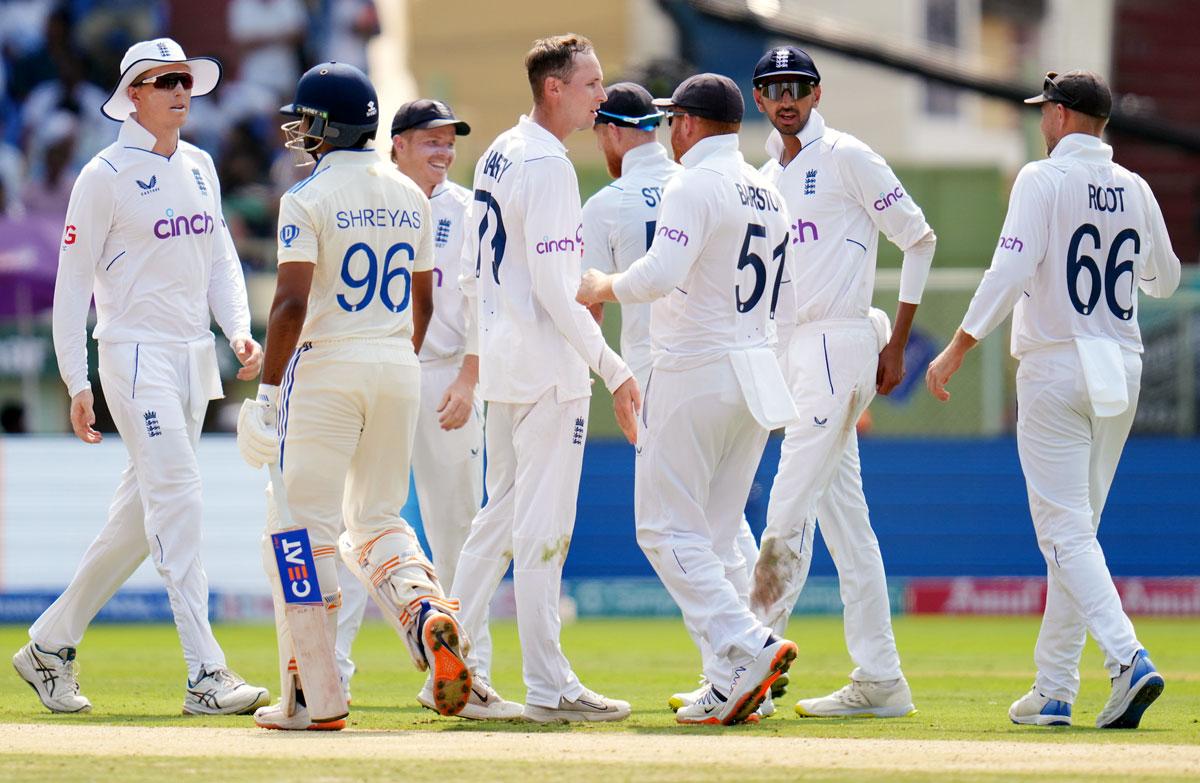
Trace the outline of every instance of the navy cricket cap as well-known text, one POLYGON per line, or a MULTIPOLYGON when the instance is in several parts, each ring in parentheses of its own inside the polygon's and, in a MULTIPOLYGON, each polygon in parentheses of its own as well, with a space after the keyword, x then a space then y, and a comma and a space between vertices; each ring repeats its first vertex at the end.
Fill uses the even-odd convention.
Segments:
POLYGON ((635 128, 641 130, 652 130, 659 126, 665 114, 654 106, 651 94, 641 85, 630 82, 620 82, 605 88, 607 96, 599 108, 595 124, 610 124, 620 127, 635 128))
POLYGON ((775 76, 793 76, 814 84, 820 84, 820 75, 811 57, 803 50, 794 46, 781 46, 767 51, 760 59, 755 67, 752 81, 756 86, 764 79, 775 76))
POLYGON ((690 77, 682 82, 675 90, 670 99, 655 99, 652 104, 669 112, 684 113, 719 122, 738 123, 742 122, 744 111, 744 101, 741 91, 733 80, 725 76, 713 73, 702 73, 690 77))
POLYGON ((404 104, 399 108, 394 116, 391 127, 391 135, 395 135, 411 129, 428 129, 453 125, 457 135, 468 135, 471 129, 467 123, 458 119, 448 105, 440 101, 428 99, 419 99, 404 104))
POLYGON ((1047 73, 1044 81, 1042 94, 1025 100, 1025 104, 1039 104, 1047 102, 1058 102, 1069 109, 1098 118, 1108 118, 1111 112, 1112 102, 1111 93, 1107 84, 1100 75, 1090 71, 1073 70, 1062 74, 1051 71, 1047 73))

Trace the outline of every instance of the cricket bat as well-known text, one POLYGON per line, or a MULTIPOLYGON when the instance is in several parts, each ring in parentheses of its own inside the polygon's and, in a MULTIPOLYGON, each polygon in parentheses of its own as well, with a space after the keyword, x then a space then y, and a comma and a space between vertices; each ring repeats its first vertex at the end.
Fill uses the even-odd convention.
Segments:
POLYGON ((271 541, 283 593, 285 618, 290 630, 299 683, 310 718, 314 723, 338 720, 348 715, 348 708, 336 666, 334 649, 326 629, 326 613, 307 529, 295 525, 290 513, 278 463, 271 463, 269 469, 277 511, 284 529, 271 533, 271 541))

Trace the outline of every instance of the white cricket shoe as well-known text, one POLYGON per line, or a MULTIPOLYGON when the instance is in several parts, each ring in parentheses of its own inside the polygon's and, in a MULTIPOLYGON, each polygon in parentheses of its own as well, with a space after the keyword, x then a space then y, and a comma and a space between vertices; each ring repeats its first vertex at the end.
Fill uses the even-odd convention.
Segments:
POLYGON ((215 667, 210 670, 202 668, 195 683, 188 681, 183 709, 184 714, 222 715, 247 714, 269 703, 269 691, 265 688, 251 685, 227 667, 215 667))
POLYGON ((13 655, 12 661, 15 670, 33 689, 45 707, 54 713, 74 713, 89 712, 92 706, 89 700, 80 693, 77 677, 78 666, 75 660, 76 648, 64 647, 56 651, 46 651, 30 641, 13 655))
POLYGON ((702 698, 707 689, 708 683, 707 678, 702 675, 699 679, 699 685, 695 690, 688 692, 681 692, 673 694, 668 700, 668 705, 672 711, 678 711, 681 707, 689 706, 702 698))
POLYGON ((676 722, 684 724, 710 724, 731 725, 759 719, 758 709, 769 694, 770 686, 779 675, 786 671, 797 654, 797 647, 793 642, 770 635, 762 650, 746 665, 735 668, 727 695, 720 692, 713 684, 709 683, 703 695, 694 704, 680 708, 676 713, 676 722))
POLYGON ((1072 704, 1042 695, 1035 686, 1023 696, 1011 705, 1008 714, 1013 724, 1048 726, 1072 726, 1072 704))
POLYGON ((903 676, 895 680, 879 682, 851 680, 849 684, 825 697, 800 700, 795 707, 795 712, 802 717, 870 717, 885 718, 906 717, 916 712, 908 684, 903 676))
POLYGON ((769 690, 766 696, 757 710, 757 714, 759 718, 764 719, 768 718, 774 715, 776 710, 773 697, 769 690))
POLYGON ((628 702, 605 697, 585 688, 577 698, 572 700, 562 697, 557 707, 545 707, 526 703, 524 707, 523 720, 539 723, 600 721, 618 721, 626 719, 631 714, 631 708, 628 702))
MULTIPOLYGON (((507 721, 520 720, 523 716, 524 708, 522 704, 503 699, 487 680, 475 674, 472 679, 470 696, 465 706, 457 713, 458 717, 473 720, 486 720, 507 721)), ((417 697, 417 701, 423 706, 436 712, 437 710, 434 700, 432 678, 428 678, 417 697)))
POLYGON ((258 727, 266 729, 300 731, 304 730, 313 731, 338 731, 345 728, 345 718, 323 722, 314 722, 310 720, 308 712, 305 706, 296 704, 294 714, 288 715, 280 703, 274 705, 261 707, 254 712, 254 722, 258 727))
POLYGON ((1096 719, 1097 728, 1120 729, 1133 729, 1138 727, 1143 713, 1164 692, 1165 680, 1158 672, 1149 658, 1146 650, 1142 649, 1135 654, 1129 665, 1123 668, 1119 676, 1112 679, 1112 688, 1109 700, 1096 719))

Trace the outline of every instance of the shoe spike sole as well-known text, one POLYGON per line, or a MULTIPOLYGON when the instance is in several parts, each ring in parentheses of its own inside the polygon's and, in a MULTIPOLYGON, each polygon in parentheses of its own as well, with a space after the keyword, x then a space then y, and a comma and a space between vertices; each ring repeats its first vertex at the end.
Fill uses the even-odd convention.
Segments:
POLYGON ((466 705, 471 693, 471 676, 465 663, 457 652, 459 645, 459 634, 457 626, 451 617, 444 616, 429 618, 422 631, 427 648, 433 652, 432 666, 434 673, 433 691, 435 711, 445 716, 456 716, 466 705))

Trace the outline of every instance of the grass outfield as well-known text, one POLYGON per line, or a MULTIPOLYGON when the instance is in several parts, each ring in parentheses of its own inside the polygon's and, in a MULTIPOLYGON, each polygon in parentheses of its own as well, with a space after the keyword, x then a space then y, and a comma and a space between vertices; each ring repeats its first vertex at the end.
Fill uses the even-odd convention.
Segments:
MULTIPOLYGON (((790 709, 798 697, 824 694, 844 684, 849 669, 838 617, 797 617, 788 631, 802 651, 791 673, 791 685, 774 718, 754 727, 679 727, 664 703, 671 692, 692 688, 698 672, 697 656, 678 620, 648 619, 586 620, 564 627, 563 647, 586 686, 633 703, 634 715, 623 723, 569 728, 494 723, 478 724, 436 716, 414 702, 424 676, 414 670, 402 645, 382 622, 366 624, 353 654, 358 665, 349 728, 433 732, 504 732, 532 734, 605 733, 670 736, 713 736, 917 740, 1013 741, 1023 743, 1198 745, 1200 741, 1200 624, 1196 621, 1141 618, 1137 630, 1167 681, 1166 691, 1135 732, 1099 731, 1091 726, 1109 691, 1098 650, 1090 642, 1083 659, 1083 688, 1075 709, 1076 726, 1065 730, 1015 726, 1007 720, 1006 707, 1029 687, 1032 675, 1032 649, 1038 626, 1037 618, 910 617, 896 618, 895 632, 919 713, 900 720, 799 719, 790 709)), ((49 715, 14 671, 0 677, 0 723, 145 727, 168 726, 250 728, 250 718, 209 718, 180 716, 185 674, 173 626, 96 625, 80 648, 81 684, 95 706, 91 715, 49 715)), ((4 779, 105 778, 109 773, 157 778, 187 770, 190 761, 173 757, 98 758, 68 754, 3 755, 4 779)), ((225 625, 215 629, 233 667, 248 679, 277 691, 273 628, 259 625, 225 625)), ((501 621, 494 626, 495 686, 509 699, 523 697, 515 624, 501 621)), ((633 777, 689 780, 746 777, 738 759, 720 757, 720 763, 706 770, 678 770, 667 764, 642 763, 623 768, 619 759, 599 760, 633 777)), ((315 779, 365 779, 386 772, 383 761, 352 759, 312 769, 315 779)), ((540 771, 536 762, 500 759, 479 773, 493 780, 522 779, 540 771)), ((814 770, 813 780, 905 779, 903 763, 892 772, 864 768, 850 773, 814 770)), ((0 651, 14 651, 27 639, 24 627, 0 626, 0 651)), ((228 766, 228 779, 251 778, 259 761, 241 758, 228 766)), ((587 772, 589 761, 564 757, 555 762, 556 773, 587 772)), ((439 764, 416 761, 405 768, 406 774, 434 777, 439 764)), ((938 775, 939 780, 986 779, 990 773, 980 770, 962 777, 938 775)), ((772 769, 756 769, 751 779, 777 779, 772 769)), ((1055 774, 1058 779, 1097 779, 1095 771, 1087 775, 1055 774)), ((1117 767, 1112 775, 1126 779, 1137 771, 1117 767)), ((1025 780, 1024 774, 996 772, 1007 780, 1025 780)), ((18 727, 0 728, 0 739, 18 727)))

